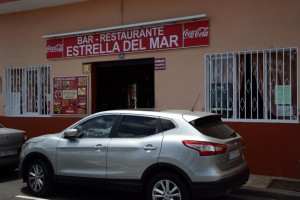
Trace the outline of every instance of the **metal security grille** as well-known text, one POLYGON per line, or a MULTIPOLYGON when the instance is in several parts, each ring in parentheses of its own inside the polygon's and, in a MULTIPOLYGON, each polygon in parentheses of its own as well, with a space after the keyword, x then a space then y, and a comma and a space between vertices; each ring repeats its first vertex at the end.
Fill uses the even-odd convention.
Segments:
POLYGON ((6 101, 5 108, 6 116, 51 116, 50 104, 51 100, 50 85, 50 66, 28 66, 30 67, 5 68, 6 86, 6 101))
POLYGON ((207 111, 221 114, 223 118, 229 121, 254 121, 298 122, 298 79, 297 75, 298 61, 298 48, 282 48, 278 49, 273 49, 237 52, 210 54, 205 55, 206 59, 206 95, 206 109, 207 111))

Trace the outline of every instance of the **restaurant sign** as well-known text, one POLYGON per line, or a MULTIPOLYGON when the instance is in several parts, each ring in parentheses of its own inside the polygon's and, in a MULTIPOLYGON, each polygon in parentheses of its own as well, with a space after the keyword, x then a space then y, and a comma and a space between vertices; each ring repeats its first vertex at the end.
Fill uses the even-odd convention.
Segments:
POLYGON ((55 77, 53 80, 54 103, 54 114, 59 115, 78 115, 87 114, 88 96, 87 94, 88 90, 88 86, 87 88, 88 81, 87 76, 71 76, 69 77, 55 77))
POLYGON ((203 46, 208 46, 209 42, 209 31, 208 20, 204 20, 202 21, 184 23, 159 26, 142 28, 100 33, 89 35, 84 35, 65 38, 51 39, 47 40, 47 46, 46 50, 47 54, 47 59, 57 59, 77 57, 96 56, 114 54, 139 52, 183 48, 203 46))

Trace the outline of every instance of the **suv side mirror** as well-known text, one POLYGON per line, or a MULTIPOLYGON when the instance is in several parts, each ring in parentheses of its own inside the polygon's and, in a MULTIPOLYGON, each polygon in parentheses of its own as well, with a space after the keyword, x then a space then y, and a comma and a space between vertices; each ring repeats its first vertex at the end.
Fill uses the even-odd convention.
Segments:
POLYGON ((78 133, 77 129, 71 129, 64 132, 64 137, 68 139, 76 138, 78 133))

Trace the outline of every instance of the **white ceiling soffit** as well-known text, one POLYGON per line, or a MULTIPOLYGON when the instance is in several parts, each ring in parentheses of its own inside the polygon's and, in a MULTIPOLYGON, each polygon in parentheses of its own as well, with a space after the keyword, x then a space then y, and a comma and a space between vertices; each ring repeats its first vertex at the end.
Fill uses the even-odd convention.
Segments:
POLYGON ((43 38, 50 38, 63 37, 75 35, 89 34, 102 32, 107 31, 111 31, 127 29, 131 28, 144 27, 154 25, 158 25, 168 23, 175 23, 181 21, 190 20, 194 20, 204 18, 206 17, 206 14, 199 14, 201 15, 197 15, 182 17, 167 19, 140 23, 123 25, 103 28, 86 30, 82 31, 71 32, 65 33, 61 33, 49 35, 44 35, 43 38))
POLYGON ((0 14, 16 13, 19 12, 33 10, 41 8, 56 6, 73 3, 86 1, 88 0, 0 0, 0 14))

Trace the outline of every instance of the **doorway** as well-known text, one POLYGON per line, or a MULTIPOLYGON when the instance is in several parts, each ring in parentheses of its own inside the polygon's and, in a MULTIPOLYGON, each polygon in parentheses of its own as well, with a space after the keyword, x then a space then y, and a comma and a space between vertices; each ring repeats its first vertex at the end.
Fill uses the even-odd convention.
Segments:
POLYGON ((92 64, 92 97, 93 101, 92 106, 92 113, 97 112, 116 109, 141 108, 154 108, 154 58, 149 59, 127 60, 120 61, 100 62, 92 64))

